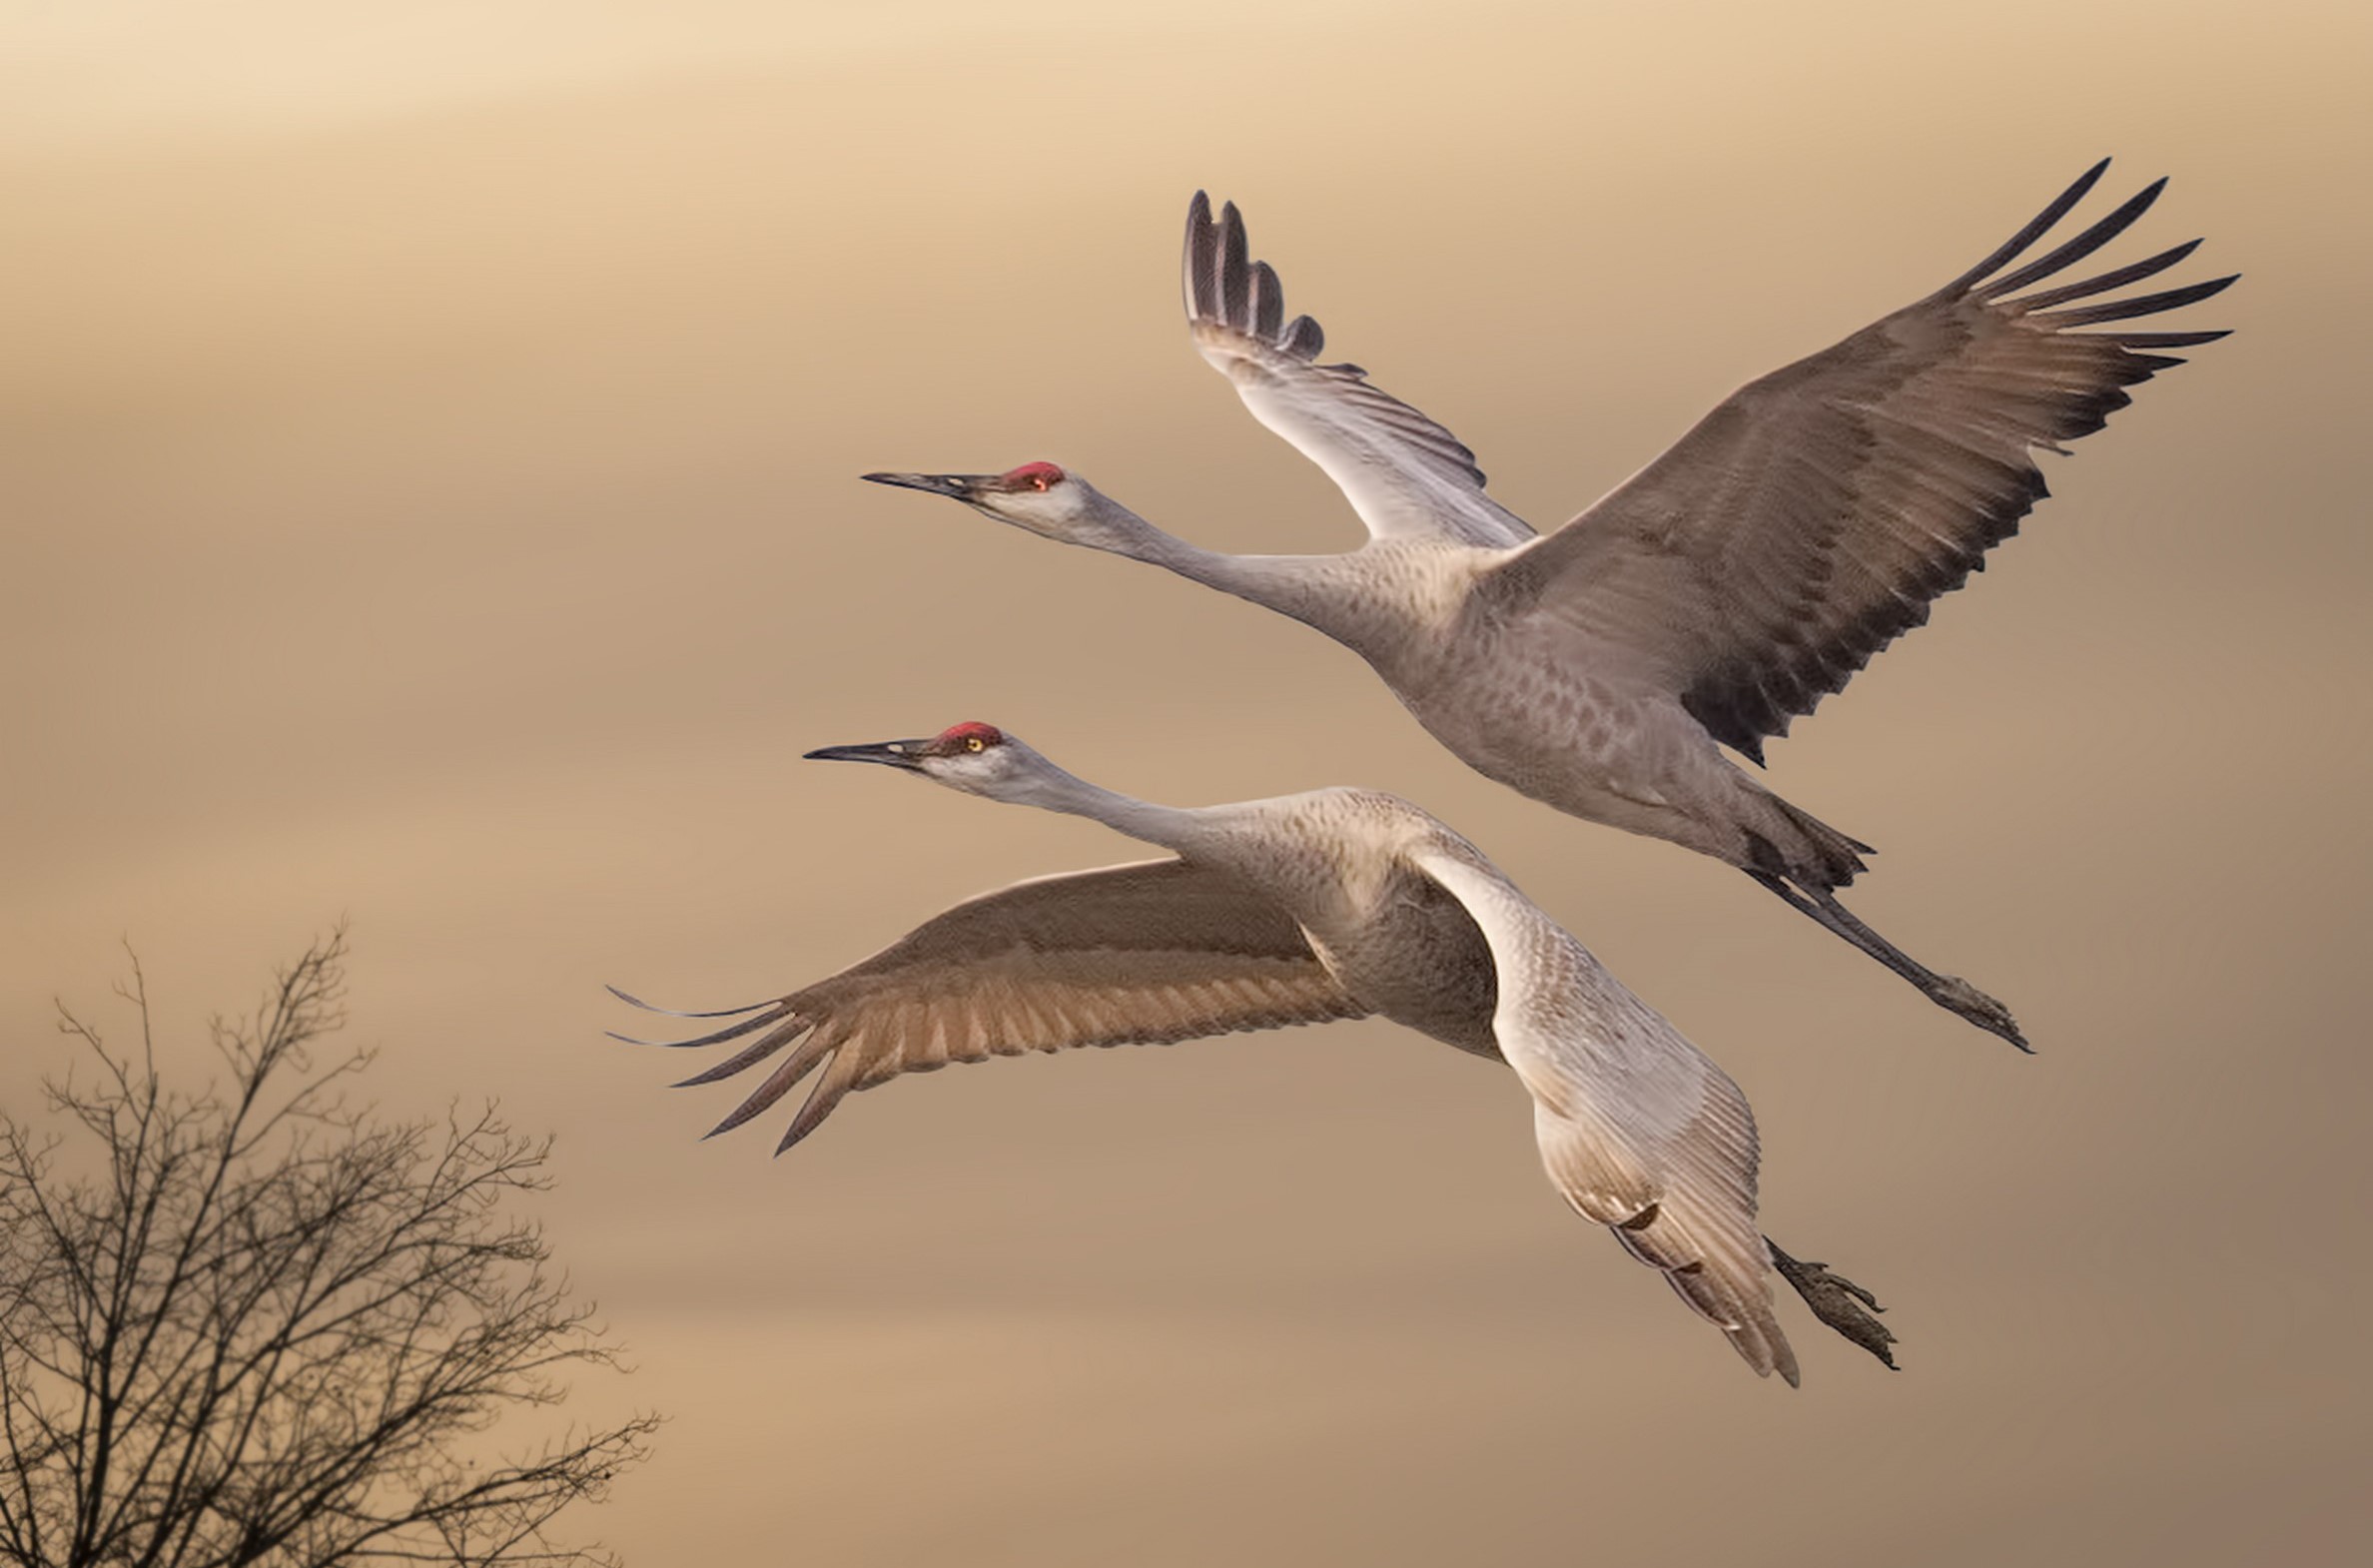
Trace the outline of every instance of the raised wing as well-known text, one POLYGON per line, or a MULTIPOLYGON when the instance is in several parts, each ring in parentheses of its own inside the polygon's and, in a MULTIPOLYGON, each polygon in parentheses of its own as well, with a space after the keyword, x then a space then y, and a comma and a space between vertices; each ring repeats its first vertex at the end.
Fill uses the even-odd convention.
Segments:
POLYGON ((1485 478, 1468 447, 1422 412, 1368 384, 1364 370, 1350 364, 1317 365, 1324 337, 1317 323, 1306 315, 1285 321, 1281 285, 1268 263, 1248 261, 1245 227, 1231 202, 1214 223, 1206 195, 1197 191, 1187 214, 1184 260, 1186 302, 1192 338, 1205 359, 1228 378, 1253 415, 1319 466, 1341 488, 1373 536, 1449 538, 1484 547, 1510 547, 1533 537, 1532 529, 1484 494, 1485 478))
POLYGON ((1502 1052, 1534 1098, 1537 1141, 1550 1177, 1577 1212, 1608 1227, 1633 1256, 1660 1269, 1683 1301, 1718 1326, 1759 1375, 1778 1370, 1793 1387, 1799 1376, 1795 1355, 1773 1313, 1768 1278, 1771 1258, 1756 1222, 1758 1142, 1751 1111, 1736 1084, 1659 1016, 1613 979, 1582 946, 1488 867, 1444 850, 1421 853, 1417 864, 1466 906, 1490 946, 1499 981, 1494 1030, 1502 1052))
POLYGON ((1666 683, 1717 739, 1760 761, 1763 737, 1781 734, 1900 634, 1927 621, 1932 600, 1958 587, 2047 490, 2031 454, 2091 432, 2131 399, 2123 390, 2183 361, 2152 351, 2210 343, 2224 332, 2071 331, 2152 316, 2218 294, 2233 277, 2101 303, 2071 306, 2155 275, 2189 256, 2197 240, 2086 279, 2021 294, 2089 256, 2134 223, 2159 195, 2162 179, 2045 256, 2005 272, 2088 192, 2107 165, 2104 159, 1990 256, 1937 293, 1735 392, 1663 456, 1557 531, 1514 556, 1482 585, 1501 614, 1538 614, 1590 645, 1592 660, 1666 683))
POLYGON ((960 1062, 1092 1046, 1171 1043, 1190 1038, 1365 1016, 1318 961, 1295 923, 1279 907, 1215 872, 1175 858, 1031 880, 957 905, 869 960, 777 1001, 691 1017, 740 1019, 694 1040, 629 1043, 698 1047, 759 1035, 753 1043, 677 1087, 719 1081, 797 1047, 711 1135, 731 1130, 767 1110, 821 1066, 823 1072, 778 1146, 778 1154, 805 1138, 849 1092, 960 1062))

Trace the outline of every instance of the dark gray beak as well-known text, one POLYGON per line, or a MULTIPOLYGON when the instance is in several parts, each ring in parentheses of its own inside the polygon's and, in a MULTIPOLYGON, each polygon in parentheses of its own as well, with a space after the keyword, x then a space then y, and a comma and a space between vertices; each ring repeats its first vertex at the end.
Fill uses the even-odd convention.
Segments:
POLYGON ((909 770, 920 770, 924 752, 931 742, 918 739, 872 744, 836 746, 821 748, 805 754, 805 759, 878 763, 909 770))
POLYGON ((993 475, 945 475, 893 472, 873 472, 862 475, 866 481, 912 489, 969 501, 978 487, 993 475))

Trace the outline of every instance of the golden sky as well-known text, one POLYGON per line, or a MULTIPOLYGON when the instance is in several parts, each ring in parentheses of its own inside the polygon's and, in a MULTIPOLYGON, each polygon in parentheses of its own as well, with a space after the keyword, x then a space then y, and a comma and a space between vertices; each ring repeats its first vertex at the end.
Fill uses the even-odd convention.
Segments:
POLYGON ((2366 1104, 2368 521, 2363 498, 2368 21, 2344 6, 1251 4, 1219 0, 1136 18, 1110 3, 84 3, 0 19, 0 1092, 14 1110, 65 1060, 49 998, 100 1008, 131 939, 186 1072, 204 1069, 203 1027, 342 913, 355 924, 354 1032, 393 1111, 488 1097, 560 1139, 553 1244, 640 1363, 586 1405, 667 1410, 660 1457, 582 1520, 642 1564, 1764 1563, 2329 1563, 2365 1534, 2366 1104), (1727 390, 1955 277, 2104 152, 2104 198, 2175 177, 2118 261, 2204 233, 2190 277, 2246 272, 2197 322, 2239 329, 2047 470, 2055 495, 1981 577, 1770 754, 1788 798, 1886 851, 1853 906, 1913 952, 2005 998, 2041 1051, 2028 1061, 1935 1009, 1723 867, 1527 803, 1441 754, 1349 653, 1251 606, 854 476, 1057 459, 1178 532, 1229 549, 1327 549, 1359 536, 1325 479, 1253 423, 1189 349, 1178 318, 1175 243, 1190 192, 1231 198, 1330 347, 1464 435, 1513 509, 1548 527, 1656 453, 1727 390), (1743 1083, 1763 1125, 1766 1228, 1880 1290, 1908 1369, 1893 1377, 1783 1304, 1807 1386, 1764 1384, 1548 1188, 1512 1079, 1382 1023, 972 1068, 864 1095, 782 1162, 761 1130, 699 1144, 732 1095, 662 1090, 683 1064, 606 1041, 608 980, 682 1007, 741 1002, 823 977, 972 891, 1146 852, 1095 827, 796 759, 814 745, 924 733, 965 717, 999 722, 1101 783, 1184 804, 1358 782, 1404 793, 1455 824, 1743 1083))

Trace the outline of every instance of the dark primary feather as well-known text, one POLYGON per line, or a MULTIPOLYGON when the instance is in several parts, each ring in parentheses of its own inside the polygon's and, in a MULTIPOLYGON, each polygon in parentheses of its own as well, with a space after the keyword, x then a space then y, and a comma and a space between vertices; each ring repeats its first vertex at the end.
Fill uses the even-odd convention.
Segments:
MULTIPOLYGON (((2003 297, 2051 275, 2089 255, 2119 235, 2155 203, 2167 183, 2163 177, 2151 183, 2112 212, 2044 256, 2015 271, 1971 291, 1977 298, 1988 300, 2003 297)), ((2070 190, 2080 196, 2094 176, 2090 174, 2070 190)))
POLYGON ((2201 301, 2231 285, 2230 277, 2069 310, 2048 310, 2154 276, 2189 256, 2197 240, 2084 280, 2021 296, 2019 292, 2088 257, 2140 219, 2164 187, 2158 181, 2038 260, 2001 275, 2080 201, 2106 163, 2087 173, 2004 245, 1947 288, 1737 392, 1649 467, 1486 579, 1485 592, 1502 613, 1545 613, 1610 663, 1667 683, 1717 739, 1760 762, 1763 738, 1781 734, 1897 637, 1927 620, 1933 600, 1961 585, 2047 491, 2032 455, 2094 431, 2130 399, 2125 390, 2182 361, 2147 351, 2208 343, 2222 331, 2071 333, 2072 328, 2151 315, 2201 301))
MULTIPOLYGON (((737 1010, 737 1012, 758 1012, 756 1016, 697 1037, 683 1040, 661 1041, 629 1036, 617 1031, 606 1031, 607 1037, 629 1044, 665 1047, 671 1049, 697 1048, 728 1041, 762 1028, 774 1018, 777 1004, 759 1004, 760 1011, 753 1009, 737 1010)), ((609 987, 613 994, 623 995, 614 987, 609 987)))
POLYGON ((2121 287, 2158 273, 2188 257, 2203 242, 2194 239, 2145 259, 2080 282, 2025 297, 2020 303, 2029 313, 2121 287))
POLYGON ((2056 224, 2091 190, 2108 168, 2111 159, 2104 157, 2088 169, 2031 220, 1993 252, 1947 287, 1942 293, 1954 296, 1964 293, 2013 260, 2056 224))
POLYGON ((822 1074, 777 1147, 784 1151, 813 1131, 847 1093, 958 1062, 1093 1046, 1170 1043, 1204 1036, 1364 1016, 1317 959, 1297 926, 1279 907, 1216 872, 1171 858, 1029 881, 959 904, 868 960, 768 1006, 756 1017, 680 1045, 715 1044, 766 1028, 762 1037, 683 1085, 708 1084, 740 1073, 792 1047, 791 1053, 713 1133, 728 1131, 763 1113, 821 1068, 822 1074))
POLYGON ((725 1009, 692 1012, 657 1007, 613 985, 605 987, 613 996, 639 1010, 676 1018, 698 1019, 734 1017, 753 1012, 771 1004, 763 1002, 725 1009))
MULTIPOLYGON (((1206 193, 1197 191, 1189 203, 1184 251, 1186 305, 1190 321, 1231 328, 1295 360, 1310 362, 1323 349, 1324 335, 1317 322, 1303 315, 1282 326, 1283 298, 1281 282, 1266 261, 1243 267, 1249 244, 1241 218, 1231 201, 1224 205, 1220 221, 1213 221, 1206 193)), ((1359 374, 1357 367, 1338 367, 1359 374)))

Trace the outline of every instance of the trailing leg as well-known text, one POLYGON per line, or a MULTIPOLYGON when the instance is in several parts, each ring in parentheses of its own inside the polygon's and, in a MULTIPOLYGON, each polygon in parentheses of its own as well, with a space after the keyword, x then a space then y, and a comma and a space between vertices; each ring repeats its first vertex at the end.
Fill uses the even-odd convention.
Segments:
POLYGON ((1824 1263, 1799 1261, 1766 1236, 1765 1241, 1775 1267, 1823 1323, 1879 1359, 1892 1370, 1899 1369, 1890 1348, 1898 1339, 1874 1314, 1885 1310, 1869 1290, 1832 1271, 1824 1263))
POLYGON ((1804 889, 1780 873, 1749 868, 1748 874, 1792 906, 1910 982, 1932 1001, 2031 1055, 2031 1049, 2005 1006, 1958 977, 1941 975, 1918 963, 1886 940, 1841 905, 1829 889, 1804 889))

